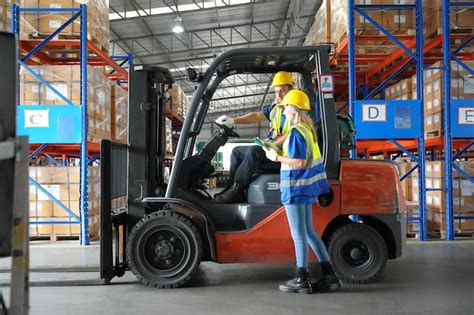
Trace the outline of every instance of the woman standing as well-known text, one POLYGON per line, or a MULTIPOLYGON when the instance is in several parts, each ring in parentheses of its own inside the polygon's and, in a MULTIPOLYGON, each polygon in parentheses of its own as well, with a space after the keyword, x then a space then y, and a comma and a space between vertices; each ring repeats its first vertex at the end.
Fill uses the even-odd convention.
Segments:
POLYGON ((283 155, 278 155, 274 150, 264 149, 268 159, 281 163, 280 181, 281 201, 284 204, 291 232, 295 247, 296 263, 295 277, 279 285, 279 290, 286 293, 310 293, 314 291, 331 291, 340 288, 341 284, 334 271, 325 245, 317 234, 312 223, 312 204, 316 202, 317 196, 329 192, 329 186, 319 148, 316 141, 316 134, 313 122, 307 115, 310 105, 308 96, 304 92, 297 90, 291 90, 283 99, 281 105, 285 105, 284 114, 292 124, 283 144, 283 155), (311 285, 308 273, 308 262, 309 256, 308 243, 316 254, 321 265, 322 277, 311 285))

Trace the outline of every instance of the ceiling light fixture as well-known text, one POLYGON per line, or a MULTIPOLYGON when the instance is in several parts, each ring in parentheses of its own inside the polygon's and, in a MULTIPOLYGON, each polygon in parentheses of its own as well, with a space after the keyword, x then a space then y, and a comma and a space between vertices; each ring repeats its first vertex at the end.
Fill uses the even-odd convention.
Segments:
POLYGON ((182 19, 182 17, 178 15, 175 19, 175 24, 172 30, 175 33, 182 33, 184 30, 182 19))

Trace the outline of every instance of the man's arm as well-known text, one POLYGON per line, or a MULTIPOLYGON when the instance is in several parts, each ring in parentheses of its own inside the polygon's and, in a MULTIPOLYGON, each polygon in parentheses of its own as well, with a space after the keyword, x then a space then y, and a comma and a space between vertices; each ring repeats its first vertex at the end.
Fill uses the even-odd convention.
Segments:
POLYGON ((234 123, 237 124, 248 124, 260 122, 265 121, 266 119, 265 115, 261 112, 259 111, 255 111, 257 112, 254 112, 247 114, 234 118, 234 123))

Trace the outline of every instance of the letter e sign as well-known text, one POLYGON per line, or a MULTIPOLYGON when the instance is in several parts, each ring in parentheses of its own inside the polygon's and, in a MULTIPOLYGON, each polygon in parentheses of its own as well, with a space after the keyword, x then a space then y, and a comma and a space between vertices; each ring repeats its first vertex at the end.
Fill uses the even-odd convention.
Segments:
POLYGON ((470 107, 459 107, 458 119, 458 123, 461 124, 463 124, 474 125, 474 108, 470 107))
POLYGON ((367 122, 386 122, 386 104, 362 104, 362 121, 367 122))

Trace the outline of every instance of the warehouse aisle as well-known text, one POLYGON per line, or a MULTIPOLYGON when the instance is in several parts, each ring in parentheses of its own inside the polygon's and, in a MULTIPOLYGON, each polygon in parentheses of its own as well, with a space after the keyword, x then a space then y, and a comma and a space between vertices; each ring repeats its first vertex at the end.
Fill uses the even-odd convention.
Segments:
MULTIPOLYGON (((74 243, 39 244, 32 246, 32 269, 42 272, 33 272, 31 276, 31 314, 149 314, 348 314, 410 314, 414 313, 449 314, 474 314, 474 240, 468 240, 452 243, 439 241, 426 243, 408 242, 407 254, 401 259, 389 263, 382 279, 376 284, 354 286, 345 285, 337 294, 288 295, 278 292, 277 284, 288 276, 289 265, 220 265, 212 263, 204 263, 196 279, 186 288, 171 290, 152 290, 138 283, 133 275, 127 274, 124 278, 115 280, 111 286, 100 285, 97 272, 99 251, 97 244, 83 249, 74 243), (60 273, 51 273, 51 267, 62 268, 60 273)), ((4 286, 8 275, 2 271, 0 278, 2 292, 9 294, 4 286)), ((4 270, 7 260, 0 260, 0 268, 4 270)))

